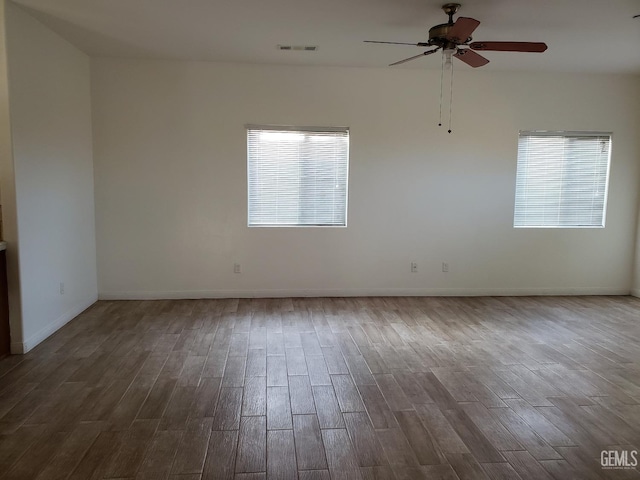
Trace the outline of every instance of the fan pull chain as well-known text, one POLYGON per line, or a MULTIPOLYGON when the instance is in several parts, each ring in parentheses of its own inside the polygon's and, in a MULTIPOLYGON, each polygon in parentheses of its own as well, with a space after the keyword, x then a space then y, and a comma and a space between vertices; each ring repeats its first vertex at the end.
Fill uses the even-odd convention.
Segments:
POLYGON ((444 72, 445 58, 443 53, 442 58, 441 70, 440 87, 440 104, 439 121, 438 126, 442 126, 442 114, 443 92, 443 78, 444 72))
POLYGON ((450 96, 449 101, 450 99, 449 112, 449 126, 448 133, 451 134, 452 132, 452 113, 453 91, 454 69, 453 62, 451 65, 451 73, 450 92, 450 96))

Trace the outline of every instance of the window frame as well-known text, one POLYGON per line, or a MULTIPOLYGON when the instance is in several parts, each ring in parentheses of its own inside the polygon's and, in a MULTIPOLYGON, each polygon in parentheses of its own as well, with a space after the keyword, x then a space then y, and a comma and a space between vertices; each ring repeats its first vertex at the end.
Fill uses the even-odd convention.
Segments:
POLYGON ((245 124, 246 146, 247 147, 246 156, 247 202, 247 227, 252 228, 347 228, 348 224, 349 190, 350 164, 350 128, 338 126, 305 126, 262 124, 245 124), (280 224, 276 223, 268 224, 252 224, 250 213, 251 204, 249 156, 249 130, 276 131, 286 131, 304 133, 345 133, 347 140, 345 181, 344 224, 280 224))
POLYGON ((535 136, 542 137, 546 136, 553 137, 584 137, 589 138, 608 137, 609 141, 607 163, 604 186, 604 194, 602 210, 602 221, 600 225, 516 225, 516 209, 518 193, 518 178, 519 156, 517 156, 516 163, 516 170, 514 196, 513 223, 513 228, 518 229, 604 229, 606 226, 606 221, 612 156, 613 142, 613 133, 604 131, 580 131, 558 130, 522 130, 518 132, 518 149, 519 151, 520 139, 524 136, 535 136))

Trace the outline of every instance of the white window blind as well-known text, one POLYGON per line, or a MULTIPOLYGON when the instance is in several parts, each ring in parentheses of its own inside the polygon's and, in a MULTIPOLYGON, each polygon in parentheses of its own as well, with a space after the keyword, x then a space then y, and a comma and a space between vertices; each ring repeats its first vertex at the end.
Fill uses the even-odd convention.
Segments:
POLYGON ((248 226, 346 226, 349 143, 349 133, 348 128, 284 127, 258 126, 247 125, 248 167, 248 226))
POLYGON ((594 132, 520 132, 519 136, 514 223, 514 227, 604 227, 606 206, 611 144, 611 134, 594 132))

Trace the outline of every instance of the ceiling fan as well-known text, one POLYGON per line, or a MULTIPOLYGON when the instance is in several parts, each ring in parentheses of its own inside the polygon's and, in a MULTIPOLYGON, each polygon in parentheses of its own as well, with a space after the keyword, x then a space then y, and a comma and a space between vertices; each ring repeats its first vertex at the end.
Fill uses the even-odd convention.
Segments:
POLYGON ((475 51, 527 52, 540 53, 547 50, 547 44, 540 42, 506 42, 502 41, 480 42, 473 42, 471 36, 480 23, 477 19, 465 17, 460 17, 454 22, 453 17, 462 5, 455 3, 447 3, 441 7, 449 19, 447 23, 434 26, 429 31, 429 39, 425 42, 411 43, 379 41, 364 41, 368 43, 375 43, 405 45, 411 45, 421 47, 437 47, 414 56, 390 64, 390 66, 399 65, 434 53, 442 49, 448 63, 452 56, 475 68, 486 65, 490 61, 475 51))

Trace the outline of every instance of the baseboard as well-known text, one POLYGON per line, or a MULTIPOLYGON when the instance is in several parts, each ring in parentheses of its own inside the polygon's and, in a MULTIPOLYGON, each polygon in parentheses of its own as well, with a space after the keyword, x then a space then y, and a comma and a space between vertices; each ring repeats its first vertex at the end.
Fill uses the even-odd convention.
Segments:
POLYGON ((65 325, 70 321, 92 305, 97 301, 97 295, 64 313, 51 323, 47 325, 31 336, 22 342, 12 342, 10 347, 12 354, 25 354, 65 325))
POLYGON ((294 297, 360 297, 383 296, 569 296, 592 295, 629 295, 629 289, 623 288, 589 287, 581 288, 576 288, 431 288, 382 288, 360 289, 269 289, 247 290, 179 291, 143 291, 101 292, 98 296, 100 300, 142 300, 226 298, 271 298, 294 297))
POLYGON ((632 289, 630 293, 630 295, 631 295, 635 297, 640 297, 640 289, 632 289))

